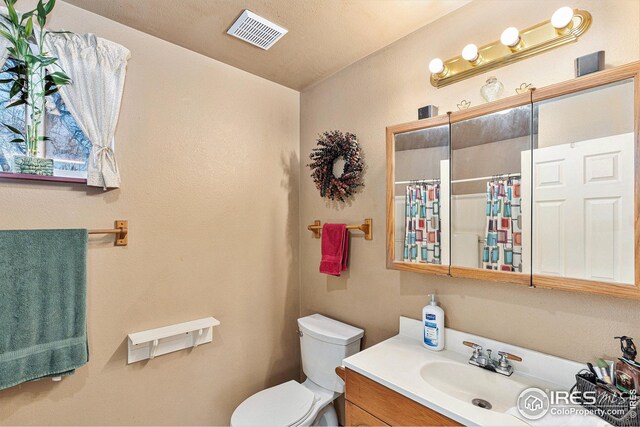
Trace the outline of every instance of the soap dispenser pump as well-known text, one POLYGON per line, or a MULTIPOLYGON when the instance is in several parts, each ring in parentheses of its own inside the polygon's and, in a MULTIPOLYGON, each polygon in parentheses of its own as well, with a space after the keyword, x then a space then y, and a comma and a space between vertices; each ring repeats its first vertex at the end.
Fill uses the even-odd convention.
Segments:
POLYGON ((430 294, 431 299, 430 303, 423 308, 422 315, 422 320, 424 329, 423 338, 423 345, 430 350, 439 351, 444 349, 444 336, 445 332, 444 321, 444 310, 437 304, 435 294, 430 294))

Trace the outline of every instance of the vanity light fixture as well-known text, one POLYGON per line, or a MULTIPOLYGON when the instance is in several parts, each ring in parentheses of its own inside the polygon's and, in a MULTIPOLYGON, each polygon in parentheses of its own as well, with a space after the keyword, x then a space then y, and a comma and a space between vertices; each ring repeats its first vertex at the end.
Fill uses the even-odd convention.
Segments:
POLYGON ((557 32, 563 32, 571 29, 571 25, 573 21, 574 11, 571 7, 565 6, 556 10, 553 14, 551 18, 551 25, 555 28, 557 32))
POLYGON ((592 15, 587 11, 564 6, 553 12, 551 19, 520 31, 515 27, 508 27, 502 33, 499 40, 480 47, 473 44, 466 45, 459 56, 443 61, 439 58, 433 59, 429 64, 429 70, 431 74, 431 84, 435 87, 439 88, 512 63, 576 41, 588 30, 592 21, 592 15))
POLYGON ((513 51, 523 47, 522 38, 521 40, 520 34, 517 28, 513 27, 509 27, 503 31, 501 35, 500 40, 502 44, 508 47, 513 51))
POLYGON ((478 51, 478 47, 474 44, 467 44, 463 49, 461 53, 462 57, 467 61, 473 65, 477 65, 480 62, 481 58, 478 51))
POLYGON ((433 74, 439 75, 443 75, 446 73, 446 69, 442 60, 443 59, 437 58, 435 58, 430 61, 429 66, 429 71, 433 74))

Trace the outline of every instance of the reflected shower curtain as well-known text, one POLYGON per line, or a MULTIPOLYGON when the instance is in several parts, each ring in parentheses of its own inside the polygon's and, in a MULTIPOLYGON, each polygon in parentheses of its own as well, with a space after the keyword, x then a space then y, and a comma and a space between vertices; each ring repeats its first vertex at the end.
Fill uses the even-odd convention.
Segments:
POLYGON ((432 183, 417 183, 406 186, 405 219, 405 232, 404 261, 418 263, 441 264, 440 232, 441 228, 440 219, 440 184, 437 180, 432 183))
POLYGON ((522 222, 520 197, 520 179, 508 178, 506 179, 495 179, 487 183, 487 202, 486 206, 487 228, 486 240, 483 250, 483 269, 512 272, 522 272, 522 237, 521 226, 522 222))

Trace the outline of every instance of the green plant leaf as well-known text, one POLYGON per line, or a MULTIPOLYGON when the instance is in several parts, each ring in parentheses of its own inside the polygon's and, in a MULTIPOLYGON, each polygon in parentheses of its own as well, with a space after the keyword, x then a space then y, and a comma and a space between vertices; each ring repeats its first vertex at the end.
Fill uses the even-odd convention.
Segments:
POLYGON ((38 56, 38 57, 42 66, 47 66, 55 63, 58 59, 57 57, 41 55, 38 56))
POLYGON ((18 38, 16 44, 17 50, 21 58, 25 57, 28 53, 30 49, 29 50, 29 45, 26 40, 22 38, 18 38))
POLYGON ((33 65, 37 63, 41 66, 46 66, 52 64, 56 62, 58 58, 41 55, 26 54, 25 58, 25 62, 30 65, 33 65))
POLYGON ((17 81, 15 81, 10 90, 10 96, 8 97, 12 98, 16 95, 21 92, 22 88, 22 85, 18 79, 17 81))
POLYGON ((25 26, 25 33, 26 37, 30 37, 33 33, 33 25, 32 18, 29 18, 25 26))
POLYGON ((55 0, 49 0, 44 6, 44 8, 46 12, 47 16, 52 11, 55 5, 55 0))
POLYGON ((0 30, 0 35, 11 42, 14 46, 17 44, 17 41, 15 37, 8 32, 3 30, 0 30))
POLYGON ((17 106, 22 105, 27 103, 27 100, 25 99, 20 99, 18 100, 13 102, 5 107, 6 108, 14 107, 17 106))
POLYGON ((47 13, 44 7, 44 3, 43 0, 38 0, 36 8, 37 13, 42 16, 46 16, 46 12, 47 13))
POLYGON ((11 131, 16 134, 20 135, 24 137, 24 136, 23 132, 12 126, 5 123, 2 124, 9 129, 11 131))
POLYGON ((37 16, 38 22, 41 28, 44 28, 46 21, 46 17, 47 13, 44 7, 43 2, 42 0, 38 0, 37 6, 36 8, 37 12, 37 16))
POLYGON ((0 84, 5 84, 14 82, 13 81, 13 79, 0 79, 0 84))
POLYGON ((57 71, 48 75, 50 76, 52 81, 58 86, 66 85, 67 84, 71 83, 71 79, 65 74, 62 72, 57 71))
POLYGON ((9 15, 9 18, 14 26, 17 27, 19 26, 19 21, 17 13, 14 6, 15 1, 4 1, 7 6, 8 11, 9 15))
POLYGON ((10 143, 23 143, 25 142, 24 139, 18 138, 16 138, 12 140, 11 139, 10 143))
POLYGON ((39 62, 39 58, 37 56, 30 54, 26 54, 24 57, 24 59, 28 66, 33 67, 33 65, 37 62, 39 62))
POLYGON ((4 28, 6 31, 11 33, 13 30, 13 26, 9 19, 5 16, 0 14, 0 27, 4 28))
POLYGON ((55 72, 48 74, 53 80, 53 78, 66 79, 70 79, 64 72, 60 71, 55 71, 55 72))

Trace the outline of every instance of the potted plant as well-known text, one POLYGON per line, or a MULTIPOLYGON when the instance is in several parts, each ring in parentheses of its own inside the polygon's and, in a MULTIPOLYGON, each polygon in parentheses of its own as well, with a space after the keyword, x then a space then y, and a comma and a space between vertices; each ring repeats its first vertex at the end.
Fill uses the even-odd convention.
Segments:
POLYGON ((53 160, 38 157, 38 145, 48 140, 43 131, 45 107, 45 97, 55 93, 61 86, 71 83, 70 78, 58 67, 58 71, 50 72, 46 71, 56 66, 57 58, 46 53, 44 41, 47 33, 44 27, 48 16, 55 6, 55 0, 38 1, 36 8, 19 16, 15 8, 16 0, 4 0, 9 16, 0 15, 0 35, 10 42, 8 49, 9 54, 18 64, 6 70, 15 77, 0 81, 2 83, 12 83, 8 108, 25 105, 25 131, 8 124, 2 124, 16 135, 11 143, 22 144, 25 148, 25 156, 16 156, 14 160, 16 173, 24 173, 53 176, 53 160))

